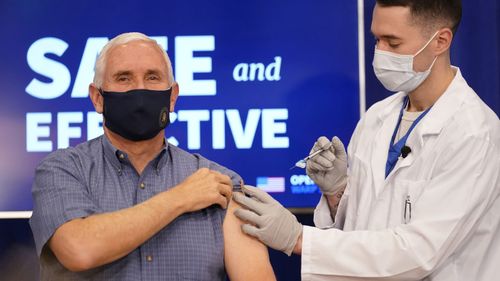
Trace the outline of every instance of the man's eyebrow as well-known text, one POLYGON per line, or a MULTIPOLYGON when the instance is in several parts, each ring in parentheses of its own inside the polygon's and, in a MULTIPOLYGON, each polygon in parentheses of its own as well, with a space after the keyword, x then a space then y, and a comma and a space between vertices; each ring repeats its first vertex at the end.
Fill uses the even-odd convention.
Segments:
POLYGON ((113 73, 113 78, 116 78, 123 75, 128 76, 132 75, 132 72, 127 70, 123 71, 119 71, 114 74, 113 73))
POLYGON ((160 75, 163 73, 158 69, 148 69, 146 72, 146 74, 153 74, 160 75))
POLYGON ((389 40, 401 40, 401 38, 395 35, 394 35, 388 34, 390 35, 382 35, 381 38, 389 40))
POLYGON ((391 34, 387 34, 379 36, 375 35, 371 30, 371 34, 375 37, 373 38, 381 38, 387 40, 401 40, 401 38, 395 35, 391 34))

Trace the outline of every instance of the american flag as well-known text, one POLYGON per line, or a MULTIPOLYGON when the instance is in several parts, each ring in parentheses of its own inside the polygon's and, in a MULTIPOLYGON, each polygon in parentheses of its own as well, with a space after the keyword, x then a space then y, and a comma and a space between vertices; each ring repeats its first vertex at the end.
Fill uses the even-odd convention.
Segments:
POLYGON ((285 190, 285 178, 283 177, 257 177, 256 186, 267 192, 284 192, 285 190))

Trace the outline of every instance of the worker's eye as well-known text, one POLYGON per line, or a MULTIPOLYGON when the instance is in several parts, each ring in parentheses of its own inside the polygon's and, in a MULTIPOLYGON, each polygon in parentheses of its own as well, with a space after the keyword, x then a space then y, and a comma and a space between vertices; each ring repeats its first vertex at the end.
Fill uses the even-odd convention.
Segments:
POLYGON ((394 49, 398 48, 401 44, 401 41, 399 40, 389 40, 388 39, 387 44, 390 48, 394 49))

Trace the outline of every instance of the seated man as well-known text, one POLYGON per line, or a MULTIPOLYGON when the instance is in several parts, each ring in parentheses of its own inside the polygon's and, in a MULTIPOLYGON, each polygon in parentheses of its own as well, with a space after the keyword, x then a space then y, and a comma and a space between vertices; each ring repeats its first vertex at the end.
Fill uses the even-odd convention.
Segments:
POLYGON ((230 202, 233 186, 240 185, 241 178, 233 172, 198 155, 188 153, 165 142, 164 129, 169 123, 168 111, 173 111, 180 88, 173 78, 171 64, 167 55, 155 41, 140 33, 125 33, 111 40, 103 49, 97 60, 94 81, 89 87, 91 99, 96 111, 104 115, 104 135, 74 147, 53 152, 37 167, 33 189, 34 211, 30 222, 41 264, 41 280, 225 280, 227 272, 231 280, 275 280, 265 245, 244 236, 239 229, 241 223, 233 215, 234 203, 230 202))

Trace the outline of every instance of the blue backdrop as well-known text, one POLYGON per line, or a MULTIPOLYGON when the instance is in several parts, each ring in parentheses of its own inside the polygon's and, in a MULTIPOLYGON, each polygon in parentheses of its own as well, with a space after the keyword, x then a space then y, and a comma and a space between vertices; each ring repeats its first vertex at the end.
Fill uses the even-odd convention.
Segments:
MULTIPOLYGON (((452 49, 452 63, 460 67, 466 79, 479 95, 498 115, 500 111, 500 65, 499 61, 500 47, 500 7, 496 0, 487 0, 483 1, 463 1, 464 11, 463 19, 452 49)), ((4 280, 35 280, 38 269, 31 234, 26 220, 0 220, 0 270, 4 280)), ((374 0, 366 0, 364 8, 365 30, 366 82, 367 93, 366 97, 368 106, 390 94, 384 90, 373 74, 371 63, 373 56, 373 46, 374 42, 369 31, 374 0)), ((300 257, 295 256, 290 258, 281 253, 271 251, 271 259, 279 280, 300 280, 300 257)), ((28 80, 19 82, 19 77, 9 69, 25 63, 26 59, 12 60, 12 54, 1 53, 1 78, 3 89, 1 94, 7 93, 5 89, 26 87, 28 80)), ((330 0, 322 3, 314 3, 315 7, 310 7, 304 10, 313 9, 310 13, 292 15, 299 25, 305 21, 317 21, 322 17, 335 21, 333 14, 329 14, 332 10, 324 7, 330 6, 330 0), (314 8, 316 12, 322 10, 327 12, 314 13, 314 8)), ((101 23, 112 24, 106 14, 101 14, 99 9, 95 8, 86 11, 89 16, 83 16, 75 20, 97 26, 101 23)), ((0 16, 0 29, 2 33, 6 30, 15 37, 3 37, 2 44, 10 44, 22 35, 16 24, 7 23, 0 16)), ((331 134, 330 112, 324 112, 319 116, 323 121, 310 125, 319 128, 317 132, 331 134)), ((294 101, 304 108, 304 114, 312 114, 314 109, 306 103, 318 97, 317 91, 309 91, 306 95, 309 99, 302 101, 294 101)), ((313 33, 317 37, 328 37, 334 40, 343 41, 336 34, 332 33, 310 30, 304 34, 313 33)), ((46 9, 42 6, 26 2, 24 8, 35 14, 46 9)), ((21 5, 19 1, 1 1, 0 6, 0 11, 7 11, 11 9, 11 5, 21 5)), ((306 224, 312 224, 312 218, 311 214, 299 215, 299 220, 306 224)), ((203 17, 202 11, 191 11, 190 15, 183 16, 182 20, 188 20, 193 16, 203 17)), ((18 108, 29 105, 23 103, 22 99, 13 98, 12 102, 16 103, 18 108)), ((9 143, 11 136, 3 133, 2 147, 9 143)), ((243 8, 247 9, 260 10, 257 4, 252 3, 243 8)), ((144 16, 131 18, 138 22, 149 20, 144 16)), ((287 9, 277 5, 274 11, 284 13, 287 9)), ((305 131, 311 141, 318 135, 305 131)), ((48 35, 44 33, 33 37, 34 40, 48 35)), ((17 23, 29 21, 29 17, 19 19, 17 23)), ((81 48, 76 52, 81 56, 83 43, 79 43, 81 48)), ((289 161, 295 160, 299 155, 298 151, 289 161)), ((19 124, 17 129, 23 131, 24 124, 19 124)), ((109 34, 95 34, 91 36, 109 36, 109 34)), ((49 16, 46 22, 49 26, 51 20, 49 16)), ((308 58, 310 54, 304 53, 304 58, 308 58)), ((29 170, 23 166, 16 169, 29 170)), ((2 124, 2 133, 7 132, 2 124)), ((272 57, 270 55, 267 62, 271 62, 272 57)), ((325 60, 325 64, 332 63, 325 60)), ((8 159, 15 161, 15 157, 8 159)), ((267 100, 267 96, 261 98, 267 100)), ((24 95, 18 93, 14 95, 24 95)), ((5 109, 4 105, 1 110, 5 109)))
POLYGON ((171 116, 172 124, 165 130, 170 142, 188 150, 199 153, 240 173, 245 182, 272 191, 275 197, 289 207, 312 207, 318 200, 318 190, 301 169, 288 170, 298 159, 307 155, 317 136, 336 134, 347 141, 360 117, 358 67, 358 23, 356 2, 323 1, 314 6, 303 0, 290 1, 284 4, 278 1, 253 1, 250 5, 228 1, 148 1, 148 6, 140 1, 122 1, 117 9, 117 2, 44 0, 40 1, 9 1, 0 12, 0 34, 7 39, 0 46, 1 62, 0 123, 3 137, 0 164, 0 211, 29 211, 32 207, 30 191, 34 168, 40 160, 53 150, 75 145, 102 133, 101 116, 95 113, 88 97, 88 85, 91 81, 96 55, 108 39, 124 32, 139 31, 154 37, 170 54, 181 93, 175 112, 171 116))
MULTIPOLYGON (((462 74, 469 84, 487 105, 495 111, 498 117, 500 110, 500 4, 494 0, 478 1, 462 1, 463 11, 462 20, 452 45, 451 52, 451 61, 453 65, 460 67, 462 74)), ((367 91, 366 96, 368 106, 392 94, 385 89, 376 78, 371 67, 371 62, 373 59, 374 40, 370 34, 370 27, 372 15, 372 11, 375 4, 375 0, 365 0, 364 12, 365 14, 365 34, 366 42, 365 46, 366 62, 366 85, 367 91)))

